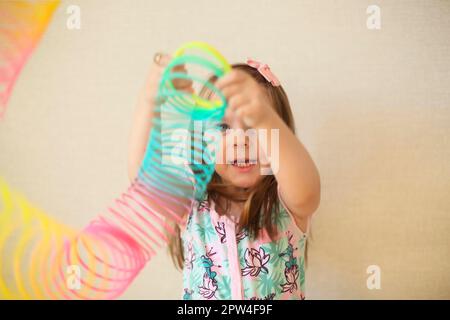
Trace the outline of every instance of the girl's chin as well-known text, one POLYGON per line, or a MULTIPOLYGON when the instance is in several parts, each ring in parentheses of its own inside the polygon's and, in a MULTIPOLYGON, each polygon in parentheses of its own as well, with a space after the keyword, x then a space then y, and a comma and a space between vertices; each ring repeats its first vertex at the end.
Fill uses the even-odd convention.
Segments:
POLYGON ((242 188, 248 188, 252 187, 257 184, 258 178, 259 177, 249 177, 239 176, 235 176, 234 179, 231 179, 232 184, 237 187, 242 188))

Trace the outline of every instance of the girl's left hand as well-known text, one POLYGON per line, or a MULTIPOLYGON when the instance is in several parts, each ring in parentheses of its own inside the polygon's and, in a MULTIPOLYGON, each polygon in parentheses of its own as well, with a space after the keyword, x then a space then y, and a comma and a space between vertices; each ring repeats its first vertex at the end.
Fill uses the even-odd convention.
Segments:
POLYGON ((246 126, 256 128, 267 122, 267 120, 274 116, 275 112, 266 93, 260 84, 248 74, 243 71, 234 69, 222 78, 219 79, 215 84, 218 89, 221 90, 228 102, 228 106, 225 115, 225 117, 229 116, 234 113, 237 117, 243 121, 246 126))

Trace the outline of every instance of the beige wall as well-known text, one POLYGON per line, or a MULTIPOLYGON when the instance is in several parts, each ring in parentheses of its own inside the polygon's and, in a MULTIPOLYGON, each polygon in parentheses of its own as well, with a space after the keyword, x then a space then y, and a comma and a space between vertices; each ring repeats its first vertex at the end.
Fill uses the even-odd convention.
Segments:
MULTIPOLYGON (((217 46, 230 61, 240 61, 250 56, 269 63, 286 88, 294 108, 299 137, 310 151, 320 170, 322 182, 322 201, 313 223, 313 233, 307 273, 307 295, 310 299, 325 298, 450 298, 450 95, 450 1, 205 1, 131 1, 63 1, 37 50, 19 78, 4 120, 0 125, 0 173, 11 185, 25 193, 31 201, 63 221, 81 227, 102 210, 127 186, 127 142, 133 108, 154 52, 158 50, 171 51, 186 41, 203 40, 217 46), (77 3, 81 8, 82 30, 69 31, 66 27, 66 6, 77 3), (381 7, 382 29, 375 31, 366 29, 366 7, 375 3, 381 7), (366 268, 373 263, 381 268, 381 290, 371 290, 366 287, 366 268)), ((179 298, 181 294, 181 274, 175 270, 168 256, 163 252, 152 261, 126 293, 124 298, 179 298)))

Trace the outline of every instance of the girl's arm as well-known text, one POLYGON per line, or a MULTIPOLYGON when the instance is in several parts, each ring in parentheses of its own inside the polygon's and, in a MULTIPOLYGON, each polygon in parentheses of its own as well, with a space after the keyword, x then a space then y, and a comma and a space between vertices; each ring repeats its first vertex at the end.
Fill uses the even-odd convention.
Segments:
POLYGON ((262 151, 266 154, 273 155, 274 152, 278 152, 278 157, 270 157, 276 161, 278 158, 278 163, 270 163, 278 183, 281 197, 288 208, 294 215, 298 224, 304 227, 303 230, 306 230, 307 222, 307 218, 312 215, 319 205, 320 201, 320 194, 321 190, 319 173, 309 153, 301 142, 279 116, 275 111, 255 128, 260 129, 267 130, 267 145, 261 145, 262 151), (272 143, 270 138, 272 129, 278 130, 279 134, 278 146, 272 143))
MULTIPOLYGON (((140 93, 134 115, 130 136, 128 162, 128 173, 131 184, 134 183, 145 155, 150 133, 152 128, 153 117, 158 115, 154 114, 159 83, 163 72, 170 60, 170 56, 164 54, 157 65, 155 62, 151 67, 150 72, 140 93)), ((161 194, 156 195, 151 192, 146 195, 144 191, 144 195, 142 198, 145 202, 148 211, 162 215, 166 217, 173 218, 173 214, 181 217, 188 212, 192 199, 182 197, 178 197, 172 194, 166 194, 165 197, 170 197, 171 201, 165 201, 168 199, 161 199, 164 201, 159 201, 154 197, 160 197, 161 194)), ((177 90, 193 93, 192 81, 184 79, 173 79, 173 85, 177 90)), ((174 67, 173 71, 180 72, 186 72, 186 68, 182 65, 174 67)), ((138 188, 135 190, 143 191, 138 188)))
POLYGON ((134 113, 131 131, 129 141, 128 170, 128 175, 131 182, 133 182, 137 175, 146 150, 148 140, 152 125, 154 102, 146 96, 146 88, 143 88, 140 92, 137 105, 134 113))
MULTIPOLYGON (((170 60, 170 55, 162 55, 158 64, 153 62, 148 76, 143 87, 140 92, 137 105, 134 113, 129 142, 128 167, 128 177, 132 183, 136 177, 145 154, 152 125, 154 108, 161 75, 170 60)), ((176 89, 185 91, 192 92, 192 81, 183 79, 175 79, 173 83, 176 89)), ((174 68, 173 70, 179 72, 186 72, 185 66, 181 65, 174 68)))
POLYGON ((149 74, 142 89, 139 94, 138 101, 134 113, 129 140, 128 165, 128 175, 131 182, 133 182, 137 175, 142 161, 144 157, 152 125, 154 106, 160 78, 165 65, 167 64, 167 57, 163 56, 158 64, 154 62, 151 67, 149 74))

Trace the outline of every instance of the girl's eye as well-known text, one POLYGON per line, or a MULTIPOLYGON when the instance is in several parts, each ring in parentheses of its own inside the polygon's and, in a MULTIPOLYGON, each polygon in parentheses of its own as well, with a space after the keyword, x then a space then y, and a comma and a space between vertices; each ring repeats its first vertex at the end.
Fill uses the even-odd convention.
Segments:
POLYGON ((225 123, 220 123, 218 126, 219 130, 223 131, 224 133, 227 129, 231 128, 225 123))

